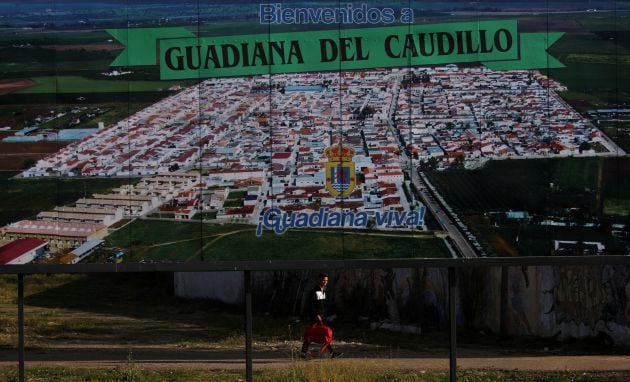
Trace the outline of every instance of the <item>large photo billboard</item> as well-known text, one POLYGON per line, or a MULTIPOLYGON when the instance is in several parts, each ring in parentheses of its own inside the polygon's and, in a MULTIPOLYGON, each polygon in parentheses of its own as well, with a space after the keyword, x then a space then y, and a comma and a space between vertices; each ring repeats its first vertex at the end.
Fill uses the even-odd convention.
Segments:
POLYGON ((575 255, 580 254, 629 254, 630 168, 626 153, 630 146, 630 44, 630 3, 623 1, 407 1, 219 2, 202 0, 179 3, 157 0, 99 1, 93 0, 2 2, 0 6, 0 263, 159 262, 575 255))

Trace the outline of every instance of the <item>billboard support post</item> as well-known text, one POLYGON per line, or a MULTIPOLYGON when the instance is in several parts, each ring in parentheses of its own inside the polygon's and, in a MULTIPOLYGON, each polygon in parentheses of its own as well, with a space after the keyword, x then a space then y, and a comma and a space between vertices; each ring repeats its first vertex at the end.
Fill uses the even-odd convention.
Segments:
POLYGON ((456 332, 457 328, 456 309, 457 275, 456 277, 455 268, 449 267, 448 270, 449 296, 449 321, 450 325, 449 338, 450 347, 449 354, 449 367, 450 381, 455 382, 457 379, 457 373, 456 369, 457 365, 456 332))
POLYGON ((245 321, 246 363, 246 381, 249 382, 253 381, 252 368, 252 301, 251 278, 251 271, 247 270, 244 273, 245 311, 245 321))
POLYGON ((19 359, 19 367, 18 376, 20 382, 25 382, 25 370, 24 365, 25 361, 24 324, 24 274, 19 272, 18 277, 18 337, 19 359))

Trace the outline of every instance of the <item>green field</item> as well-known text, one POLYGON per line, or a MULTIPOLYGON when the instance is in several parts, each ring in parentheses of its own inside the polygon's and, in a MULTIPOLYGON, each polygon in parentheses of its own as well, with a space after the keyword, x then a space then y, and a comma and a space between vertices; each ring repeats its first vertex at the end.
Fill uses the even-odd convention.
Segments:
POLYGON ((93 76, 109 70, 109 65, 113 59, 99 60, 91 60, 60 62, 51 63, 47 62, 31 61, 25 62, 6 62, 0 63, 0 73, 7 77, 16 78, 20 78, 36 76, 75 75, 88 75, 93 76))
POLYGON ((361 235, 351 231, 338 231, 318 232, 293 230, 279 236, 266 230, 260 239, 255 236, 255 227, 239 225, 213 225, 196 222, 181 222, 146 220, 137 220, 107 237, 108 245, 124 249, 127 254, 126 261, 198 261, 221 260, 229 261, 252 260, 285 260, 403 258, 428 257, 448 257, 449 253, 441 240, 430 237, 415 238, 405 234, 390 233, 396 236, 372 236, 383 232, 365 232, 361 235))
POLYGON ((75 127, 76 128, 93 128, 98 125, 98 122, 103 122, 105 127, 118 122, 151 105, 153 102, 124 102, 122 103, 104 103, 96 105, 107 110, 107 111, 91 120, 85 121, 75 127))
POLYGON ((553 250, 553 241, 557 240, 564 241, 583 241, 600 242, 605 246, 607 254, 620 255, 628 254, 621 242, 617 239, 612 237, 607 227, 600 228, 564 227, 551 227, 539 226, 531 224, 525 225, 520 226, 518 247, 523 254, 531 255, 546 256, 551 254, 553 250))
POLYGON ((621 149, 628 153, 630 152, 630 121, 600 121, 597 126, 604 131, 606 135, 607 135, 621 147, 621 149))
MULTIPOLYGON (((613 13, 609 13, 605 15, 593 13, 583 13, 576 17, 580 24, 583 25, 591 30, 596 32, 603 31, 610 31, 614 26, 614 30, 621 31, 630 31, 630 13, 627 11, 620 11, 613 13)), ((619 5, 623 3, 618 0, 619 5)), ((558 16, 562 18, 562 15, 558 16)))
POLYGON ((628 217, 626 216, 630 216, 630 200, 624 200, 609 198, 604 201, 603 212, 606 215, 628 217))
MULTIPOLYGON (((154 103, 150 100, 143 102, 134 102, 130 101, 120 102, 120 93, 101 93, 101 95, 110 95, 111 100, 106 100, 100 103, 89 103, 83 102, 79 105, 75 105, 63 103, 59 99, 58 103, 51 103, 45 102, 34 104, 22 104, 0 105, 0 124, 11 126, 15 129, 31 126, 36 118, 50 114, 67 113, 65 117, 55 119, 46 123, 40 125, 41 129, 60 128, 97 128, 98 122, 102 122, 107 126, 128 117, 138 111, 142 110, 154 103), (87 107, 88 109, 78 114, 68 113, 75 106, 87 107), (81 118, 81 122, 77 125, 70 126, 70 123, 77 118, 81 118), (101 115, 94 112, 95 107, 103 111, 101 115), (91 113, 98 114, 91 118, 86 115, 91 113)), ((90 94, 88 98, 93 98, 95 94, 90 94)))
POLYGON ((466 213, 480 213, 497 210, 523 210, 542 213, 551 209, 566 208, 577 205, 586 207, 595 212, 596 208, 594 191, 597 186, 598 165, 600 158, 575 158, 571 159, 502 160, 489 162, 484 168, 470 171, 466 170, 439 171, 428 173, 431 179, 451 205, 466 213))
POLYGON ((621 157, 619 158, 611 158, 606 161, 603 169, 604 171, 603 190, 602 190, 604 200, 614 199, 615 200, 625 200, 626 202, 630 200, 630 157, 621 157))
POLYGON ((82 197, 89 196, 94 193, 101 193, 124 184, 133 184, 137 182, 137 178, 92 179, 86 178, 77 179, 59 178, 35 179, 10 179, 19 173, 13 172, 0 172, 0 226, 23 219, 34 218, 39 212, 59 206, 70 204, 82 197))
POLYGON ((506 256, 512 256, 518 253, 529 255, 547 255, 552 251, 552 240, 581 240, 602 242, 606 247, 606 252, 613 254, 626 254, 622 241, 611 236, 609 225, 630 215, 630 158, 576 158, 533 160, 509 160, 489 162, 484 168, 471 171, 457 170, 428 173, 431 180, 451 206, 461 213, 473 231, 482 242, 490 254, 506 256), (490 218, 483 215, 489 212, 501 212, 510 210, 523 210, 541 220, 545 216, 565 217, 575 221, 589 221, 594 218, 600 218, 601 228, 579 228, 547 227, 525 222, 499 220, 495 226, 490 218))
POLYGON ((265 261, 269 259, 290 260, 301 260, 322 259, 326 260, 353 259, 404 258, 421 258, 448 257, 449 255, 442 241, 434 238, 429 239, 404 237, 369 236, 359 235, 349 231, 344 234, 337 232, 326 232, 290 231, 281 236, 268 232, 264 234, 261 238, 257 238, 252 231, 239 233, 211 244, 204 248, 203 259, 233 260, 246 259, 265 261))
POLYGON ((0 43, 7 44, 24 44, 39 45, 62 44, 78 44, 101 43, 112 37, 103 30, 90 31, 78 30, 71 30, 65 31, 61 30, 47 33, 43 33, 40 31, 23 30, 15 33, 10 33, 0 34, 0 43))
MULTIPOLYGON (((617 104, 630 101, 630 47, 627 43, 627 33, 630 29, 630 14, 626 12, 619 12, 615 14, 576 14, 571 16, 571 22, 566 21, 566 15, 556 14, 549 16, 548 30, 557 30, 562 31, 565 25, 572 27, 579 26, 577 30, 569 29, 565 35, 549 49, 550 53, 561 61, 567 67, 548 71, 550 75, 568 87, 569 92, 561 93, 563 97, 581 111, 597 107, 605 107, 611 104, 617 104)), ((543 25, 545 20, 532 18, 539 21, 543 25)))
MULTIPOLYGON (((560 69, 553 69, 548 72, 552 77, 568 87, 573 93, 572 98, 568 100, 581 111, 610 104, 630 102, 630 65, 582 61, 580 62, 566 62, 566 68, 560 69), (574 103, 580 100, 575 93, 582 93, 583 99, 588 104, 582 105, 574 103), (600 100, 592 103, 587 102, 594 99, 600 100)), ((557 57, 562 61, 562 56, 557 57)))

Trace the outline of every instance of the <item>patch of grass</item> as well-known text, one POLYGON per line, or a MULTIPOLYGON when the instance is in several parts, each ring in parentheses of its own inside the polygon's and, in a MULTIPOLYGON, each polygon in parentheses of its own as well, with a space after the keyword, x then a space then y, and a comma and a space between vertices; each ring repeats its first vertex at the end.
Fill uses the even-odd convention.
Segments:
POLYGON ((586 61, 576 62, 569 61, 565 63, 563 59, 563 55, 557 55, 557 58, 567 66, 561 69, 552 69, 548 71, 551 77, 559 81, 566 86, 573 92, 577 92, 590 95, 605 102, 607 104, 618 104, 630 101, 630 96, 627 91, 630 87, 630 65, 619 63, 602 63, 586 61))
POLYGON ((598 125, 601 127, 608 128, 617 128, 621 130, 630 129, 630 121, 628 120, 624 120, 620 121, 600 121, 598 125))
POLYGON ((249 232, 242 232, 219 239, 204 248, 203 259, 224 260, 265 260, 274 259, 283 260, 298 259, 302 260, 321 259, 337 260, 342 259, 355 259, 435 257, 448 257, 448 252, 442 241, 438 239, 357 235, 350 232, 318 232, 293 230, 279 236, 271 232, 266 232, 259 238, 255 236, 253 230, 249 232))
POLYGON ((599 31, 608 31, 612 30, 621 31, 630 31, 630 17, 627 12, 615 12, 615 15, 609 14, 608 16, 597 13, 588 13, 576 14, 576 19, 583 25, 596 32, 599 31))
POLYGON ((169 219, 173 219, 175 218, 175 214, 171 212, 156 212, 158 213, 154 213, 147 216, 150 218, 154 218, 169 219))
POLYGON ((490 162, 484 168, 472 171, 458 170, 428 173, 431 179, 449 203, 464 213, 477 214, 490 211, 521 210, 532 212, 542 212, 551 207, 555 208, 570 207, 576 203, 585 204, 594 210, 594 195, 583 192, 586 188, 594 190, 597 186, 598 161, 603 159, 593 158, 572 158, 568 159, 507 160, 490 162), (562 190, 550 194, 550 182, 562 190), (573 194, 573 198, 567 197, 573 194))
POLYGON ((103 30, 89 31, 72 30, 64 31, 56 31, 53 33, 42 33, 39 31, 33 31, 25 30, 14 34, 5 33, 0 35, 0 42, 7 44, 23 44, 40 45, 63 44, 76 44, 99 43, 112 37, 103 30))
MULTIPOLYGON (((243 380, 244 373, 239 371, 213 371, 178 369, 156 370, 143 369, 131 363, 127 366, 104 369, 76 368, 48 367, 27 368, 26 379, 30 382, 49 382, 118 381, 150 382, 161 381, 178 381, 205 382, 210 380, 220 382, 229 382, 237 380, 243 380)), ((18 381, 16 368, 0 368, 0 378, 7 381, 18 381)))
MULTIPOLYGON (((565 35, 549 49, 550 53, 564 64, 566 68, 548 70, 548 74, 568 87, 569 91, 562 94, 565 99, 580 110, 584 110, 588 107, 604 107, 610 104, 619 104, 630 100, 630 95, 626 89, 630 89, 630 76, 628 72, 630 65, 630 59, 626 35, 622 26, 627 26, 628 19, 608 17, 592 17, 588 15, 575 15, 576 21, 587 28, 593 28, 596 32, 592 33, 587 29, 581 31, 569 32, 565 35)), ((567 17, 560 14, 558 16, 567 17)))
MULTIPOLYGON (((618 46, 614 41, 606 40, 593 33, 569 33, 564 35, 561 39, 552 46, 549 50, 552 55, 558 55, 570 53, 579 53, 583 55, 606 55, 625 54, 629 53, 627 49, 618 46)), ((613 19, 608 21, 614 23, 613 19)))
POLYGON ((623 216, 625 217, 630 216, 630 200, 606 199, 604 202, 603 213, 606 215, 623 216))
POLYGON ((609 104, 606 101, 592 94, 582 92, 567 90, 569 91, 563 91, 558 93, 563 99, 571 104, 580 111, 585 112, 590 109, 603 108, 609 104))
POLYGON ((112 104, 105 104, 102 106, 107 108, 111 107, 108 111, 103 114, 98 116, 92 120, 76 126, 78 128, 85 128, 94 127, 99 122, 103 122, 105 126, 108 126, 122 120, 151 105, 151 102, 122 102, 124 103, 112 104))
POLYGON ((108 236, 107 240, 112 246, 123 247, 127 247, 135 245, 144 245, 148 246, 173 242, 181 242, 187 240, 201 240, 202 237, 212 237, 219 234, 241 229, 254 227, 238 225, 210 225, 199 222, 180 222, 148 220, 137 220, 132 223, 108 236))
POLYGON ((238 208, 243 207, 243 200, 241 199, 229 199, 225 201, 223 205, 224 208, 238 208))
POLYGON ((616 157, 607 159, 604 163, 603 186, 603 191, 604 199, 630 200, 630 157, 616 157))
POLYGON ((114 59, 91 59, 86 55, 85 60, 75 61, 57 61, 53 64, 50 62, 32 60, 25 62, 19 62, 5 61, 0 64, 0 73, 13 77, 38 76, 73 75, 78 75, 94 77, 98 76, 105 78, 99 73, 106 72, 110 69, 109 65, 114 59))
POLYGON ((610 54, 584 54, 572 53, 568 54, 564 57, 564 62, 579 62, 603 64, 621 64, 626 65, 630 64, 630 55, 610 54))
POLYGON ((606 253, 615 254, 626 253, 621 242, 610 234, 607 223, 617 221, 613 219, 603 219, 601 228, 557 227, 545 227, 534 224, 503 221, 496 227, 492 226, 489 220, 482 217, 483 213, 512 210, 526 210, 532 215, 547 216, 563 216, 578 221, 604 215, 627 216, 630 212, 630 158, 570 158, 542 160, 511 160, 491 162, 484 168, 472 171, 456 171, 433 172, 429 175, 444 197, 463 217, 491 255, 511 256, 515 254, 515 248, 522 255, 547 255, 551 253, 553 240, 576 240, 601 241, 606 247, 606 253))
POLYGON ((553 182, 559 187, 565 189, 575 189, 594 188, 597 184, 598 167, 599 165, 600 159, 596 158, 579 158, 581 159, 569 160, 563 160, 557 161, 552 178, 553 182))
MULTIPOLYGON (((253 376, 256 381, 269 382, 314 382, 318 381, 337 382, 445 382, 450 379, 446 372, 404 370, 390 369, 374 364, 366 365, 366 361, 337 360, 321 362, 297 363, 287 368, 255 370, 253 376)), ((150 370, 130 363, 130 365, 111 369, 95 368, 29 367, 26 371, 27 381, 38 382, 126 381, 149 382, 157 381, 186 382, 200 382, 211 381, 222 382, 243 381, 245 377, 243 370, 161 369, 150 370)), ((465 382, 505 382, 509 381, 522 382, 563 382, 567 381, 578 382, 622 382, 629 374, 620 372, 601 373, 563 372, 494 371, 488 370, 458 370, 458 380, 465 382)), ((17 369, 13 367, 0 368, 0 377, 10 382, 17 381, 17 369)))
MULTIPOLYGON (((237 314, 230 313, 229 309, 219 310, 209 302, 180 299, 172 296, 171 290, 173 279, 164 275, 123 274, 85 275, 34 275, 25 277, 25 314, 28 333, 26 345, 31 348, 42 348, 62 344, 121 344, 136 343, 175 346, 179 343, 196 344, 208 347, 215 347, 226 342, 234 344, 234 339, 243 335, 243 318, 237 314)), ((0 347, 15 347, 17 343, 17 316, 15 308, 17 290, 15 276, 0 276, 2 291, 0 298, 0 321, 4 329, 0 335, 0 347)))
POLYGON ((255 237, 255 227, 242 225, 214 225, 198 222, 181 222, 146 220, 137 220, 112 234, 106 239, 111 246, 123 248, 132 255, 126 261, 152 260, 150 261, 222 260, 316 259, 332 259, 442 257, 449 256, 448 251, 441 240, 432 238, 417 238, 407 235, 386 236, 388 232, 376 232, 372 235, 356 234, 350 231, 322 232, 292 230, 280 236, 266 230, 261 238, 255 237))
POLYGON ((216 219, 217 213, 217 211, 211 211, 209 212, 197 213, 193 218, 193 219, 200 220, 209 220, 216 219))
POLYGON ((77 76, 49 76, 45 77, 35 77, 31 78, 36 84, 17 92, 22 94, 43 93, 89 93, 112 92, 123 92, 164 91, 175 85, 186 85, 181 81, 127 81, 123 79, 119 80, 99 80, 89 79, 77 76))
POLYGON ((233 199, 242 199, 246 196, 247 192, 248 191, 239 191, 231 190, 227 198, 228 200, 233 199))
POLYGON ((600 228, 576 227, 552 227, 529 224, 522 227, 519 232, 519 248, 524 255, 537 256, 543 256, 551 254, 554 240, 569 241, 589 241, 600 242, 605 245, 607 254, 620 255, 628 254, 622 243, 615 238, 611 236, 609 231, 606 227, 600 228))
POLYGON ((129 256, 124 260, 127 262, 147 261, 164 262, 183 262, 191 260, 199 260, 199 253, 205 242, 212 239, 194 239, 188 241, 153 247, 141 246, 134 246, 129 249, 129 256))
POLYGON ((517 222, 511 225, 503 224, 499 227, 492 226, 488 218, 481 215, 469 215, 465 217, 466 221, 473 230, 474 235, 479 239, 489 255, 494 256, 509 257, 518 256, 515 239, 518 232, 517 222))

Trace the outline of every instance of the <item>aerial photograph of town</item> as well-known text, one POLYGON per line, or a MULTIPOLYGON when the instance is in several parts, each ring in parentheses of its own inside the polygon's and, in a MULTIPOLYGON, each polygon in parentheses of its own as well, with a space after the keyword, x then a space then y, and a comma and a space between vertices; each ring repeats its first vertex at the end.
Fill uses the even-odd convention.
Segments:
MULTIPOLYGON (((630 256, 630 1, 310 1, 306 2, 121 0, 29 0, 0 2, 0 265, 143 264, 261 261, 520 258, 525 257, 630 256)), ((498 340, 478 333, 510 334, 507 352, 537 347, 550 354, 612 354, 630 361, 630 265, 557 267, 531 266, 461 270, 457 325, 468 330, 463 346, 496 348, 498 340)), ((96 345, 100 330, 110 323, 122 328, 99 345, 126 347, 127 340, 168 348, 238 347, 242 325, 212 303, 239 304, 243 279, 218 276, 207 284, 195 275, 170 272, 171 276, 85 275, 39 276, 26 300, 33 310, 30 347, 61 348, 66 341, 96 345), (157 334, 145 333, 150 307, 163 299, 170 306, 149 325, 157 334), (99 317, 68 340, 61 333, 91 314, 99 317), (43 322, 51 308, 67 312, 43 322), (208 331, 206 314, 212 315, 217 327, 208 331), (167 330, 171 324, 181 337, 174 341, 167 330), (77 307, 67 306, 62 294, 69 294, 77 307), (89 295, 109 308, 92 306, 89 295)), ((396 352, 447 352, 448 281, 442 268, 398 268, 331 272, 331 287, 345 353, 385 352, 390 350, 353 350, 351 343, 387 346, 386 335, 397 335, 396 352), (424 346, 407 337, 416 329, 429 336, 424 346), (394 325, 396 334, 378 334, 382 325, 394 325), (368 327, 368 334, 355 327, 357 320, 368 327)), ((302 329, 272 320, 304 314, 306 294, 318 272, 277 270, 255 276, 254 313, 262 315, 260 339, 287 353, 302 329)), ((17 320, 0 318, 10 330, 0 336, 0 379, 18 377, 1 351, 17 347, 17 320)), ((126 366, 101 380, 168 380, 159 368, 146 375, 128 366, 133 357, 128 349, 126 366)), ((626 380, 630 375, 626 368, 566 367, 557 371, 603 372, 601 380, 626 380)), ((15 309, 15 295, 0 294, 0 311, 15 309)), ((487 380, 541 380, 533 367, 531 379, 519 379, 508 372, 487 380)), ((259 380, 330 380, 325 377, 288 379, 265 374, 259 380)), ((64 380, 62 374, 47 379, 38 365, 32 380, 64 380)), ((0 279, 3 289, 15 289, 14 275, 0 279)), ((66 349, 66 360, 81 356, 77 349, 66 349)), ((547 380, 575 380, 572 375, 558 374, 547 380)), ((232 381, 241 371, 219 376, 232 381)), ((76 381, 98 377, 78 374, 76 381)))

